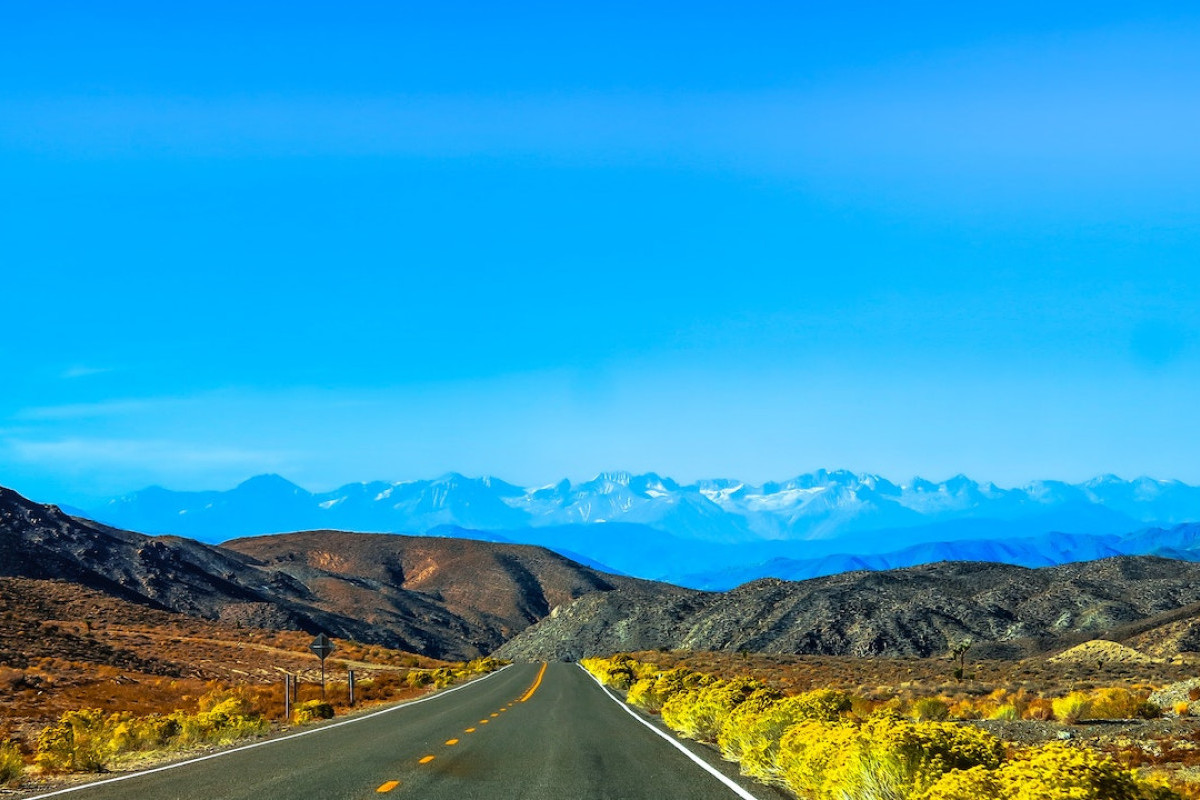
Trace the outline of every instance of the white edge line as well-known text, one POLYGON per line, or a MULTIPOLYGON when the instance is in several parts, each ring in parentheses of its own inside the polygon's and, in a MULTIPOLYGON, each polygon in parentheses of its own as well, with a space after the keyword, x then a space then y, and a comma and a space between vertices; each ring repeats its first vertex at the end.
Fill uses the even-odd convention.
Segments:
POLYGON ((480 678, 444 691, 437 692, 422 698, 398 704, 382 710, 316 728, 266 740, 151 769, 78 785, 44 794, 31 796, 28 800, 39 800, 120 782, 143 776, 167 771, 197 763, 322 732, 363 721, 425 702, 440 698, 457 691, 479 683, 507 669, 511 664, 480 678))
POLYGON ((640 716, 617 697, 583 666, 579 665, 582 670, 623 710, 644 726, 676 748, 703 769, 715 777, 744 800, 759 800, 759 799, 725 775, 706 762, 682 744, 640 716))

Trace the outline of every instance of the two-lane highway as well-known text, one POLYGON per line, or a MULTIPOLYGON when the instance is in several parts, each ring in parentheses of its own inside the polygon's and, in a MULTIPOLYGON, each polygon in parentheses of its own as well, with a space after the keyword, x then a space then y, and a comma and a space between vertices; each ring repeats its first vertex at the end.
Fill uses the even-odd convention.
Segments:
MULTIPOLYGON (((650 800, 735 798, 735 790, 697 765, 680 749, 631 715, 576 665, 554 663, 547 665, 518 665, 429 699, 155 771, 45 795, 86 800, 316 800, 362 800, 410 797, 425 800, 500 800, 520 798, 531 800, 650 800)), ((759 797, 778 797, 772 790, 760 787, 752 791, 759 797)))

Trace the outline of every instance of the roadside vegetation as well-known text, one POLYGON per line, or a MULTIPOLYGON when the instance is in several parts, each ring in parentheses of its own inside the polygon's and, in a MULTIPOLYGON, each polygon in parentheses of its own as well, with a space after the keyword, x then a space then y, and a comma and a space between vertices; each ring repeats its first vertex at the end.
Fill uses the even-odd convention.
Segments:
POLYGON ((976 695, 923 694, 913 683, 893 691, 878 686, 869 694, 824 687, 790 691, 771 685, 744 667, 739 674, 704 672, 659 656, 658 663, 622 654, 580 662, 606 686, 625 692, 627 702, 661 718, 668 727, 684 736, 717 748, 725 759, 738 763, 742 774, 782 787, 803 800, 968 800, 991 797, 1023 800, 1171 800, 1200 797, 1190 785, 1141 768, 1117 748, 1109 752, 1088 745, 1068 729, 1086 720, 1123 720, 1161 717, 1164 711, 1149 701, 1149 688, 1091 687, 1054 696, 999 689, 976 695), (1055 732, 1052 741, 1031 741, 1003 736, 1003 725, 1024 720, 1041 726, 1039 735, 1055 732))
MULTIPOLYGON (((291 720, 283 721, 282 681, 272 685, 214 686, 195 701, 192 709, 146 714, 88 708, 67 711, 24 743, 0 736, 0 785, 16 785, 23 776, 97 772, 136 766, 170 753, 212 746, 222 746, 265 735, 274 728, 298 725, 331 718, 349 710, 345 681, 330 681, 324 699, 312 696, 320 687, 306 683, 298 702, 294 705, 291 720)), ((356 683, 356 705, 361 706, 402 700, 443 688, 495 670, 506 663, 484 657, 473 661, 429 668, 414 667, 377 672, 356 683)))

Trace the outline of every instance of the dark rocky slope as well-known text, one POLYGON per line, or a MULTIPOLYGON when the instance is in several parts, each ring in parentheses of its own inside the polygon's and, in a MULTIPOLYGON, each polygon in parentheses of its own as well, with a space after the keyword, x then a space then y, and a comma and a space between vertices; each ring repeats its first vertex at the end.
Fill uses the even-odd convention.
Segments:
POLYGON ((866 656, 932 655, 946 651, 949 642, 971 637, 980 656, 1015 657, 1081 640, 1200 600, 1200 565, 1153 557, 1122 557, 1039 569, 975 562, 948 562, 885 572, 857 572, 799 582, 763 579, 725 593, 676 595, 659 600, 639 588, 583 597, 515 638, 497 652, 502 657, 521 659, 562 658, 624 650, 665 648, 866 656))

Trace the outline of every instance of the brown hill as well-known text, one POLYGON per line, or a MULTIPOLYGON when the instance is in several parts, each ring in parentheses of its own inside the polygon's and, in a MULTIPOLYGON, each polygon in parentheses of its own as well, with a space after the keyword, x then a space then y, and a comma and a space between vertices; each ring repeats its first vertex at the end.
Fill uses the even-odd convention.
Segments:
POLYGON ((69 516, 55 506, 36 504, 0 487, 0 576, 72 582, 127 601, 245 626, 319 632, 442 658, 463 659, 484 655, 558 606, 591 592, 636 585, 639 581, 601 574, 542 548, 440 538, 319 531, 238 540, 219 547, 171 536, 145 536, 69 516))
POLYGON ((619 586, 633 586, 643 582, 596 572, 543 548, 468 540, 327 531, 318 531, 238 539, 222 546, 247 558, 255 567, 305 586, 312 606, 353 618, 369 626, 398 631, 411 650, 444 656, 460 653, 469 642, 471 655, 489 652, 557 607, 590 593, 610 591, 619 586), (444 644, 452 639, 464 643, 452 652, 444 644))
POLYGON ((970 637, 978 657, 1017 657, 1077 643, 1123 626, 1132 634, 1140 620, 1200 601, 1200 564, 1150 557, 1122 557, 1039 569, 975 562, 949 562, 884 572, 857 572, 799 582, 762 579, 725 593, 678 595, 658 602, 639 588, 584 597, 516 637, 497 652, 500 657, 523 659, 572 657, 626 650, 661 648, 864 656, 928 656, 946 651, 950 642, 970 637))

